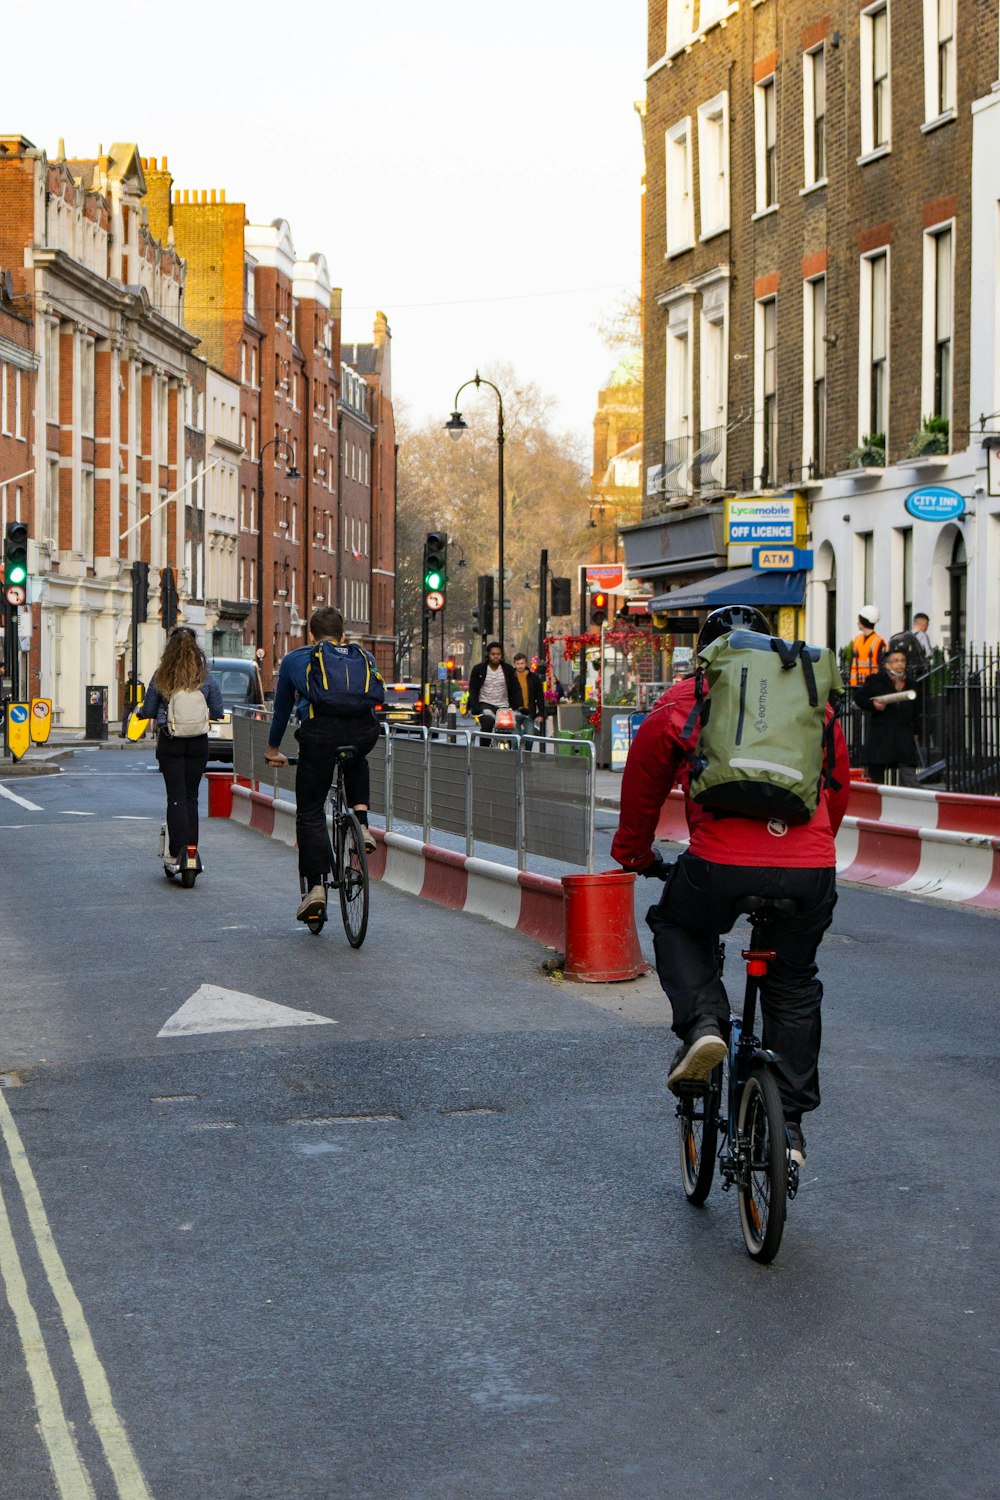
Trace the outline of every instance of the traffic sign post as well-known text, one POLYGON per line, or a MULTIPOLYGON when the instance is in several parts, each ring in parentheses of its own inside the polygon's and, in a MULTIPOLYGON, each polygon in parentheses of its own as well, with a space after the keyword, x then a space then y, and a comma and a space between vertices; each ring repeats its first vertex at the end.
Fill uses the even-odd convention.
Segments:
POLYGON ((46 698, 32 698, 30 706, 30 719, 29 723, 30 737, 34 744, 45 744, 49 737, 52 719, 52 701, 46 698))
POLYGON ((7 715, 7 737, 10 756, 16 761, 22 759, 30 744, 30 710, 28 704, 17 702, 9 703, 7 715))

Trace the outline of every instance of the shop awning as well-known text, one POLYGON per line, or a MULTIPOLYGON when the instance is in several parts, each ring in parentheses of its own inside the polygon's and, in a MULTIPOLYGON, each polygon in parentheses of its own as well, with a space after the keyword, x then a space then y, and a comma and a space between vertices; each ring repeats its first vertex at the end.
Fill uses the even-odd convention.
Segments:
POLYGON ((655 612, 675 612, 679 609, 716 608, 728 604, 741 604, 760 607, 801 607, 804 601, 806 573, 802 571, 786 572, 740 568, 716 574, 698 584, 689 585, 654 597, 650 601, 650 609, 655 612))

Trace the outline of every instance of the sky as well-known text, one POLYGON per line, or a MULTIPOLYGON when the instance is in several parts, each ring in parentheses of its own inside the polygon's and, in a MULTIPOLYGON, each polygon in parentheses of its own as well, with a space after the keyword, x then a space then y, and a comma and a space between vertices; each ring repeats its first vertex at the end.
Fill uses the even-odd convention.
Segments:
MULTIPOLYGON (((615 362, 595 329, 599 319, 639 285, 642 139, 634 104, 644 93, 646 7, 642 0, 463 0, 299 1, 292 5, 196 0, 51 0, 44 9, 47 44, 29 67, 7 70, 0 131, 21 133, 54 156, 61 136, 68 156, 91 156, 116 140, 137 142, 142 156, 167 157, 176 189, 224 188, 229 201, 244 201, 253 223, 287 218, 299 256, 322 251, 343 294, 345 341, 369 341, 376 308, 386 311, 391 329, 394 396, 416 421, 449 416, 457 388, 479 370, 509 364, 516 385, 532 383, 556 402, 552 421, 589 453, 596 396, 615 362)), ((488 397, 472 390, 462 401, 467 412, 488 397)))

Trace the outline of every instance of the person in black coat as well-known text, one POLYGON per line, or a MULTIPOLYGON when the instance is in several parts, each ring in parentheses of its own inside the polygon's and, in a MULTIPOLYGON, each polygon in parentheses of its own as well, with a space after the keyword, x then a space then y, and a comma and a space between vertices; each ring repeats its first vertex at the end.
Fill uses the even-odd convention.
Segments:
POLYGON ((517 711, 523 707, 517 675, 512 666, 503 658, 503 650, 499 642, 493 641, 487 645, 486 659, 473 666, 469 681, 468 714, 480 718, 484 731, 492 731, 498 708, 503 707, 517 711))
POLYGON ((919 697, 885 704, 874 701, 882 695, 916 689, 916 684, 907 674, 907 658, 903 651, 895 650, 887 653, 878 671, 870 675, 855 691, 854 702, 868 717, 867 732, 862 751, 862 761, 872 782, 884 783, 888 770, 897 769, 900 785, 913 787, 917 785, 916 775, 920 762, 918 741, 921 729, 919 697))

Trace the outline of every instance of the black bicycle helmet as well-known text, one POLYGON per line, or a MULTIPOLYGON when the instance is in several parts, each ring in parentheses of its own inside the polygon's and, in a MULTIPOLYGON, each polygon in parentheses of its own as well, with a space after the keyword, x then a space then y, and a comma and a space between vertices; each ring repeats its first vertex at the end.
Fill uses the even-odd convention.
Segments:
POLYGON ((766 619, 757 609, 747 606, 733 605, 718 608, 709 614, 701 628, 698 638, 698 651, 719 637, 737 629, 743 629, 760 634, 771 635, 771 629, 766 619))

